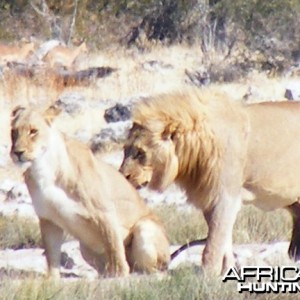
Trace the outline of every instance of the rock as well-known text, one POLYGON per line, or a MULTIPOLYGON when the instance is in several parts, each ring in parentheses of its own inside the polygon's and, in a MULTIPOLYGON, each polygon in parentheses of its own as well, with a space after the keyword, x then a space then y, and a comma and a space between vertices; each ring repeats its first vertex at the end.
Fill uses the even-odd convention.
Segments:
MULTIPOLYGON (((243 266, 249 266, 296 265, 289 258, 287 252, 289 242, 277 242, 268 244, 254 244, 234 245, 233 249, 238 265, 243 266)), ((46 260, 44 254, 44 250, 39 247, 34 249, 29 249, 11 250, 13 249, 0 250, 0 269, 2 274, 18 274, 18 272, 27 273, 33 272, 38 275, 44 275, 47 271, 46 260)), ((94 279, 98 278, 97 271, 87 264, 82 257, 79 249, 79 245, 78 241, 69 241, 62 245, 61 273, 62 277, 73 278, 79 278, 94 279)), ((179 253, 170 263, 169 270, 175 269, 182 265, 201 266, 201 256, 205 245, 205 244, 192 246, 179 253)), ((173 246, 170 247, 171 254, 178 249, 181 245, 173 246)))
POLYGON ((55 103, 56 105, 66 113, 69 114, 73 114, 80 113, 81 111, 87 107, 87 106, 85 99, 81 95, 74 94, 72 95, 67 95, 66 97, 62 97, 58 99, 55 103))
POLYGON ((284 97, 289 100, 300 100, 300 85, 298 81, 293 82, 292 80, 287 86, 285 92, 284 97))
MULTIPOLYGON (((29 273, 30 271, 38 275, 45 275, 47 271, 46 259, 44 255, 44 249, 38 248, 33 249, 24 249, 16 250, 8 249, 0 251, 0 269, 9 272, 13 272, 17 274, 16 271, 29 273)), ((98 273, 84 261, 79 250, 79 243, 76 241, 65 242, 62 246, 61 267, 61 273, 62 277, 82 277, 91 279, 95 279, 98 277, 98 273)))
POLYGON ((5 216, 16 216, 28 218, 38 221, 37 217, 31 202, 31 199, 26 186, 24 183, 17 182, 7 179, 2 181, 0 185, 0 193, 4 197, 0 197, 4 200, 0 202, 0 215, 5 216))
POLYGON ((291 90, 290 89, 286 89, 284 96, 286 99, 290 100, 294 100, 293 94, 291 90))
POLYGON ((133 122, 129 121, 125 121, 127 122, 123 122, 109 123, 109 125, 105 127, 97 134, 92 138, 90 142, 90 146, 91 150, 95 153, 99 151, 100 152, 104 152, 101 150, 105 150, 105 148, 114 148, 111 146, 122 144, 126 138, 128 134, 128 132, 133 122))
POLYGON ((8 179, 6 179, 1 182, 0 183, 0 193, 7 194, 17 183, 15 181, 8 179))
POLYGON ((19 203, 31 203, 30 196, 27 188, 25 184, 23 183, 19 183, 15 185, 7 192, 6 202, 7 201, 15 201, 19 203))
POLYGON ((70 241, 63 244, 61 250, 61 265, 62 267, 61 271, 62 275, 66 276, 77 277, 82 277, 91 279, 95 279, 99 276, 96 270, 86 263, 81 254, 79 248, 79 241, 70 241))
POLYGON ((171 70, 175 68, 170 64, 167 64, 162 61, 152 60, 150 60, 143 63, 142 63, 141 67, 145 70, 151 72, 157 72, 165 70, 171 70))
POLYGON ((185 70, 186 80, 187 83, 190 84, 194 85, 199 87, 208 85, 210 82, 210 77, 209 73, 206 70, 202 69, 204 70, 199 70, 193 71, 185 70))
POLYGON ((105 110, 104 117, 107 123, 118 122, 122 121, 126 121, 130 119, 131 117, 131 112, 129 107, 118 103, 115 106, 105 110))
POLYGON ((300 100, 300 89, 296 90, 297 89, 286 89, 284 96, 286 99, 291 100, 300 100))
POLYGON ((0 268, 9 271, 20 271, 33 272, 39 274, 46 274, 46 261, 43 255, 44 250, 39 248, 35 249, 24 249, 16 250, 8 249, 0 251, 0 268))

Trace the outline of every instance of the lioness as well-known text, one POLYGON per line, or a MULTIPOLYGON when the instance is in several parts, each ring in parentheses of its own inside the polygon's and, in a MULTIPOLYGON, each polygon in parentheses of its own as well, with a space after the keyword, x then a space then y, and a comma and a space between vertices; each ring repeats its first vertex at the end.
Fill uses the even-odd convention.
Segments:
POLYGON ((87 146, 75 140, 66 137, 52 126, 52 120, 59 110, 53 105, 43 113, 21 107, 16 109, 13 113, 11 136, 12 140, 11 156, 15 162, 26 166, 25 179, 36 212, 40 221, 40 228, 50 276, 59 277, 60 257, 60 251, 64 230, 80 241, 80 248, 83 258, 100 272, 109 275, 127 275, 130 270, 149 272, 166 268, 169 260, 169 244, 164 230, 160 222, 146 206, 135 190, 117 170, 102 162, 96 160, 87 146))
POLYGON ((248 105, 234 103, 219 96, 208 95, 203 91, 189 90, 189 91, 163 95, 145 100, 137 104, 133 113, 133 125, 124 148, 124 159, 120 169, 136 188, 148 184, 150 188, 161 191, 174 181, 186 191, 188 201, 203 211, 209 229, 208 236, 202 259, 204 269, 219 273, 225 270, 234 263, 232 252, 232 232, 236 217, 242 202, 252 203, 265 210, 272 210, 278 208, 287 208, 293 216, 294 226, 288 254, 293 258, 300 259, 300 205, 298 201, 300 194, 300 103, 288 102, 272 102, 248 105))

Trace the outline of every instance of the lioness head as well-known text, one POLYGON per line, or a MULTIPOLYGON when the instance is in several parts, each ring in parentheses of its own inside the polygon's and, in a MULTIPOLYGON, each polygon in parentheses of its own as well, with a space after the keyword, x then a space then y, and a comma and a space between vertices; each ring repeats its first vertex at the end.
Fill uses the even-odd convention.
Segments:
POLYGON ((49 126, 52 121, 53 117, 58 114, 59 111, 57 107, 51 106, 44 113, 40 113, 31 109, 23 107, 18 107, 12 112, 11 135, 12 144, 11 149, 11 156, 14 162, 23 164, 32 162, 36 159, 40 157, 46 150, 47 144, 50 134, 50 128, 49 126))
POLYGON ((124 147, 124 159, 122 164, 120 170, 131 183, 137 188, 148 185, 151 189, 158 190, 163 190, 175 180, 178 172, 178 159, 175 152, 175 146, 172 140, 171 134, 165 130, 154 131, 135 123, 131 129, 126 143, 124 147))

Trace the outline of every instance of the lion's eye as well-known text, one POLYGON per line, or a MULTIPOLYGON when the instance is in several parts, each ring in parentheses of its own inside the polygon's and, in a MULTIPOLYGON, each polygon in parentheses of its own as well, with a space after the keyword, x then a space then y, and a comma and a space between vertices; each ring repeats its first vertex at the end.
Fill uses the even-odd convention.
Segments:
POLYGON ((144 151, 140 150, 137 150, 136 153, 135 153, 133 158, 139 160, 141 163, 145 158, 146 156, 144 151))
POLYGON ((29 135, 31 136, 35 136, 38 132, 38 130, 34 128, 31 128, 29 131, 29 135))

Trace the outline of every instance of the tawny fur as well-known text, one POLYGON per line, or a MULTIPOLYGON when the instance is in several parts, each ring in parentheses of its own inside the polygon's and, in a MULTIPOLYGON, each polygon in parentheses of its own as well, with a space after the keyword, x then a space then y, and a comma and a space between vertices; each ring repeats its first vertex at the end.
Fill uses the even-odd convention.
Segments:
POLYGON ((300 187, 299 183, 300 173, 300 103, 277 102, 247 105, 232 102, 220 95, 192 89, 182 92, 162 95, 148 99, 136 105, 133 115, 134 123, 125 146, 125 156, 120 170, 136 187, 147 184, 153 189, 163 190, 174 181, 186 191, 188 201, 203 211, 209 229, 207 242, 203 255, 202 261, 204 268, 213 272, 220 273, 235 263, 232 253, 232 229, 238 212, 242 202, 251 203, 265 210, 280 208, 286 208, 291 211, 294 221, 294 228, 289 251, 290 257, 300 258, 300 206, 297 200, 300 195, 300 187))
POLYGON ((88 50, 85 42, 82 43, 82 44, 77 47, 73 48, 69 48, 64 46, 59 45, 55 47, 48 52, 43 59, 43 61, 49 65, 50 67, 63 66, 67 67, 71 67, 78 56, 81 54, 87 53, 88 50))
POLYGON ((55 277, 59 277, 60 257, 60 249, 64 230, 79 240, 82 254, 86 261, 98 270, 100 274, 117 275, 126 275, 130 271, 152 272, 166 268, 169 260, 169 246, 164 229, 159 221, 147 207, 135 190, 116 169, 100 161, 96 160, 87 146, 73 139, 69 139, 55 129, 52 125, 55 108, 51 107, 43 114, 24 108, 15 109, 12 124, 12 145, 11 154, 15 162, 22 164, 26 168, 25 179, 36 212, 40 220, 40 227, 50 274, 55 277))
POLYGON ((0 62, 1 64, 9 62, 18 62, 23 63, 30 54, 31 53, 35 50, 35 44, 30 42, 30 43, 23 44, 22 46, 12 46, 4 44, 0 44, 0 62))

